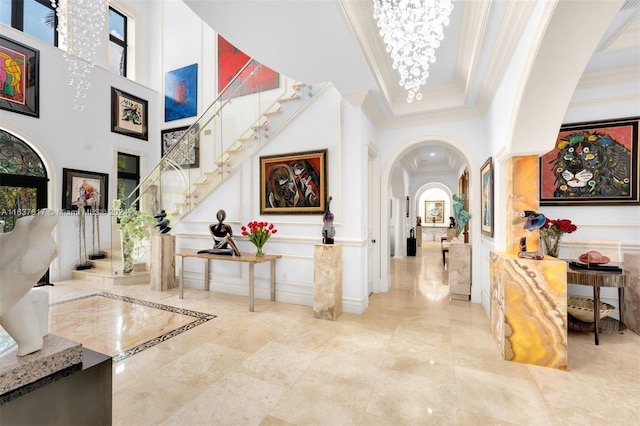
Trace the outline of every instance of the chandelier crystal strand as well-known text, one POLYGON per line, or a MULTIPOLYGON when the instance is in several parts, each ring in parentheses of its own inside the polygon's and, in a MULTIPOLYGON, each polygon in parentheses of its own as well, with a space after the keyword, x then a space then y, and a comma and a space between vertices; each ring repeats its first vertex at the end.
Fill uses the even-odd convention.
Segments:
POLYGON ((68 64, 69 78, 69 85, 75 90, 74 99, 74 108, 83 112, 85 96, 91 85, 90 81, 92 68, 95 64, 97 50, 103 38, 108 3, 107 0, 52 0, 51 3, 56 12, 58 20, 58 45, 66 50, 64 57, 68 64))
POLYGON ((422 99, 421 87, 425 84, 429 74, 429 66, 436 61, 435 53, 444 37, 444 29, 449 23, 449 16, 453 9, 453 0, 374 0, 374 17, 380 30, 380 34, 393 61, 393 68, 399 72, 399 84, 408 91, 407 102, 411 103, 415 99, 419 101, 422 99))

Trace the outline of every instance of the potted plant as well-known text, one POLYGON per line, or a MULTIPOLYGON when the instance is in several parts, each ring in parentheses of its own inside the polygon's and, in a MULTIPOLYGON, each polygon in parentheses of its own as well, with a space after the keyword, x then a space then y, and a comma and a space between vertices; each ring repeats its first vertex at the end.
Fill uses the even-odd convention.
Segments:
POLYGON ((147 231, 156 225, 154 217, 146 213, 139 211, 132 206, 126 209, 123 208, 123 201, 119 199, 115 199, 112 206, 117 218, 121 238, 121 242, 123 261, 123 274, 131 274, 133 271, 135 258, 134 251, 137 243, 143 240, 147 231))

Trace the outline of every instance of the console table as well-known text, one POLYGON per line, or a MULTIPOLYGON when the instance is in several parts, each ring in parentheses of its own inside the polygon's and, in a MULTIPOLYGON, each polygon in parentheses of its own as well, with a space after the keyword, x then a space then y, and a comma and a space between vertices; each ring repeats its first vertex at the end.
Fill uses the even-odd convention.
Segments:
POLYGON ((184 258, 199 258, 205 260, 204 277, 204 290, 209 291, 209 264, 211 260, 229 261, 236 262, 243 262, 249 264, 249 311, 254 313, 254 265, 261 263, 270 262, 270 279, 271 301, 275 301, 275 261, 283 256, 280 255, 266 254, 262 257, 256 257, 255 254, 247 253, 243 253, 239 256, 220 255, 205 253, 192 252, 179 252, 174 255, 180 258, 179 298, 183 299, 184 277, 184 258))
MULTIPOLYGON (((626 271, 605 271, 582 269, 572 268, 568 263, 567 272, 567 283, 580 285, 593 286, 594 310, 594 325, 593 329, 595 337, 595 344, 599 346, 600 320, 599 310, 600 300, 600 287, 609 287, 618 288, 620 319, 622 319, 624 314, 624 287, 628 286, 630 282, 629 275, 626 271)), ((617 321, 610 317, 609 321, 617 321)), ((625 328, 619 328, 620 331, 625 328)))

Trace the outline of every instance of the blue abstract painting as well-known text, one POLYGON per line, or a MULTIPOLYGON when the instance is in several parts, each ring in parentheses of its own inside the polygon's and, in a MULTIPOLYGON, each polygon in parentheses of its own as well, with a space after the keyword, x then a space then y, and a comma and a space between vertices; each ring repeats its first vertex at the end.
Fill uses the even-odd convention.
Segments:
POLYGON ((197 64, 193 64, 185 67, 167 72, 165 76, 165 122, 171 121, 183 118, 197 116, 197 97, 198 93, 197 86, 197 64))

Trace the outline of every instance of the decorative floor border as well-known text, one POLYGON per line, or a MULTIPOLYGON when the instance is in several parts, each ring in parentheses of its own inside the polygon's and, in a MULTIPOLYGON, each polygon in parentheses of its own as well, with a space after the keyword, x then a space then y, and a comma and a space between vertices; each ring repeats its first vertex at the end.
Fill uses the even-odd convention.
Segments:
POLYGON ((127 350, 119 353, 112 357, 113 365, 133 355, 141 352, 169 339, 176 336, 216 318, 216 315, 209 314, 171 306, 120 295, 104 292, 90 294, 50 304, 53 306, 93 297, 99 296, 161 310, 193 317, 197 320, 179 327, 127 350))

